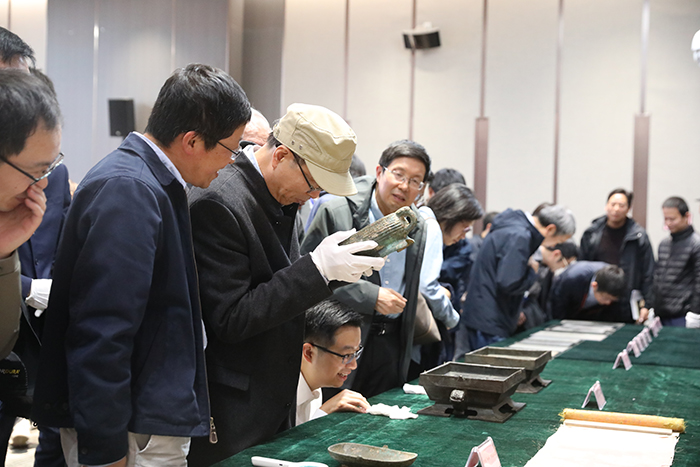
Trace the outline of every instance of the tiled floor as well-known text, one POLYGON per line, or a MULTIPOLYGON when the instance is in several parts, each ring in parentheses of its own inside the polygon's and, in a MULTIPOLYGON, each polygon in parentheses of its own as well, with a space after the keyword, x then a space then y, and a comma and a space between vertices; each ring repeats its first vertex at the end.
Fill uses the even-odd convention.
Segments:
POLYGON ((8 450, 5 465, 7 467, 32 467, 34 463, 34 454, 38 441, 38 430, 34 427, 30 432, 30 436, 27 448, 21 449, 13 449, 11 446, 8 450))

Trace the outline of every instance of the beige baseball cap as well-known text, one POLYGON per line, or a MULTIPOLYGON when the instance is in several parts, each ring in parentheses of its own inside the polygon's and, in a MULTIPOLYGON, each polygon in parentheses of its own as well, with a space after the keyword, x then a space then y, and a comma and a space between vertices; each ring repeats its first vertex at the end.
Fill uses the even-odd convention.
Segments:
POLYGON ((347 196, 356 194, 357 190, 349 171, 357 141, 355 134, 348 124, 338 115, 325 107, 296 103, 289 106, 286 113, 273 128, 273 136, 296 154, 305 160, 311 174, 320 187, 329 193, 340 196, 347 196))

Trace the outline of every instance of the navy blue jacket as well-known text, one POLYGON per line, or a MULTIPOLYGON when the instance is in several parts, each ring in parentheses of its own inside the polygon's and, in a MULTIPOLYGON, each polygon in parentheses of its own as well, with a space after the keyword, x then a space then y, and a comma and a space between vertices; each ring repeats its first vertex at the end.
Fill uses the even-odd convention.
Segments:
POLYGON ((598 271, 609 264, 604 262, 584 261, 578 261, 566 268, 553 282, 548 304, 550 317, 554 319, 599 319, 604 317, 600 314, 602 307, 593 307, 584 313, 580 312, 589 292, 591 281, 598 271))
POLYGON ((504 337, 508 337, 514 333, 517 327, 519 308, 523 295, 536 280, 536 273, 528 264, 529 259, 543 241, 543 237, 522 211, 508 209, 495 217, 490 233, 484 239, 478 256, 473 266, 466 299, 463 308, 463 317, 467 327, 487 334, 504 337))
POLYGON ((35 393, 33 419, 41 424, 57 427, 75 427, 78 435, 80 464, 98 465, 114 462, 126 455, 128 447, 127 432, 187 437, 207 435, 209 427, 209 413, 203 350, 203 335, 187 199, 184 188, 165 167, 150 147, 138 135, 130 134, 120 147, 96 165, 86 176, 77 190, 64 227, 56 258, 51 298, 46 314, 41 361, 35 393))

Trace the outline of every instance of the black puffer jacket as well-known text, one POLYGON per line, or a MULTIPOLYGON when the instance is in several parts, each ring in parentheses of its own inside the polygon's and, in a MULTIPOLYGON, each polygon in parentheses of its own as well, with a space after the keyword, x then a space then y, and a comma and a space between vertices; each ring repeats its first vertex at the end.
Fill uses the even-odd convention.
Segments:
POLYGON ((654 275, 653 290, 655 314, 663 318, 674 318, 684 316, 689 310, 696 313, 700 312, 700 237, 691 226, 678 233, 673 233, 659 244, 658 262, 654 275))

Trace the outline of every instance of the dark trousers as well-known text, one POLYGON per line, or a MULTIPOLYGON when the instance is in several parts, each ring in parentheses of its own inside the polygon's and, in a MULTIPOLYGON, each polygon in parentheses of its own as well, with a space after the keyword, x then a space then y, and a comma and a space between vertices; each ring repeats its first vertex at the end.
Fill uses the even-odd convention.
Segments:
POLYGON ((501 341, 505 339, 504 337, 488 334, 478 330, 467 328, 468 330, 469 341, 470 345, 473 350, 477 350, 483 347, 485 347, 497 342, 501 341))
POLYGON ((402 352, 400 331, 401 323, 400 318, 391 320, 383 320, 377 321, 375 317, 365 344, 363 354, 358 362, 358 366, 352 386, 352 390, 356 391, 368 398, 397 387, 401 385, 401 379, 399 369, 399 364, 402 352))

